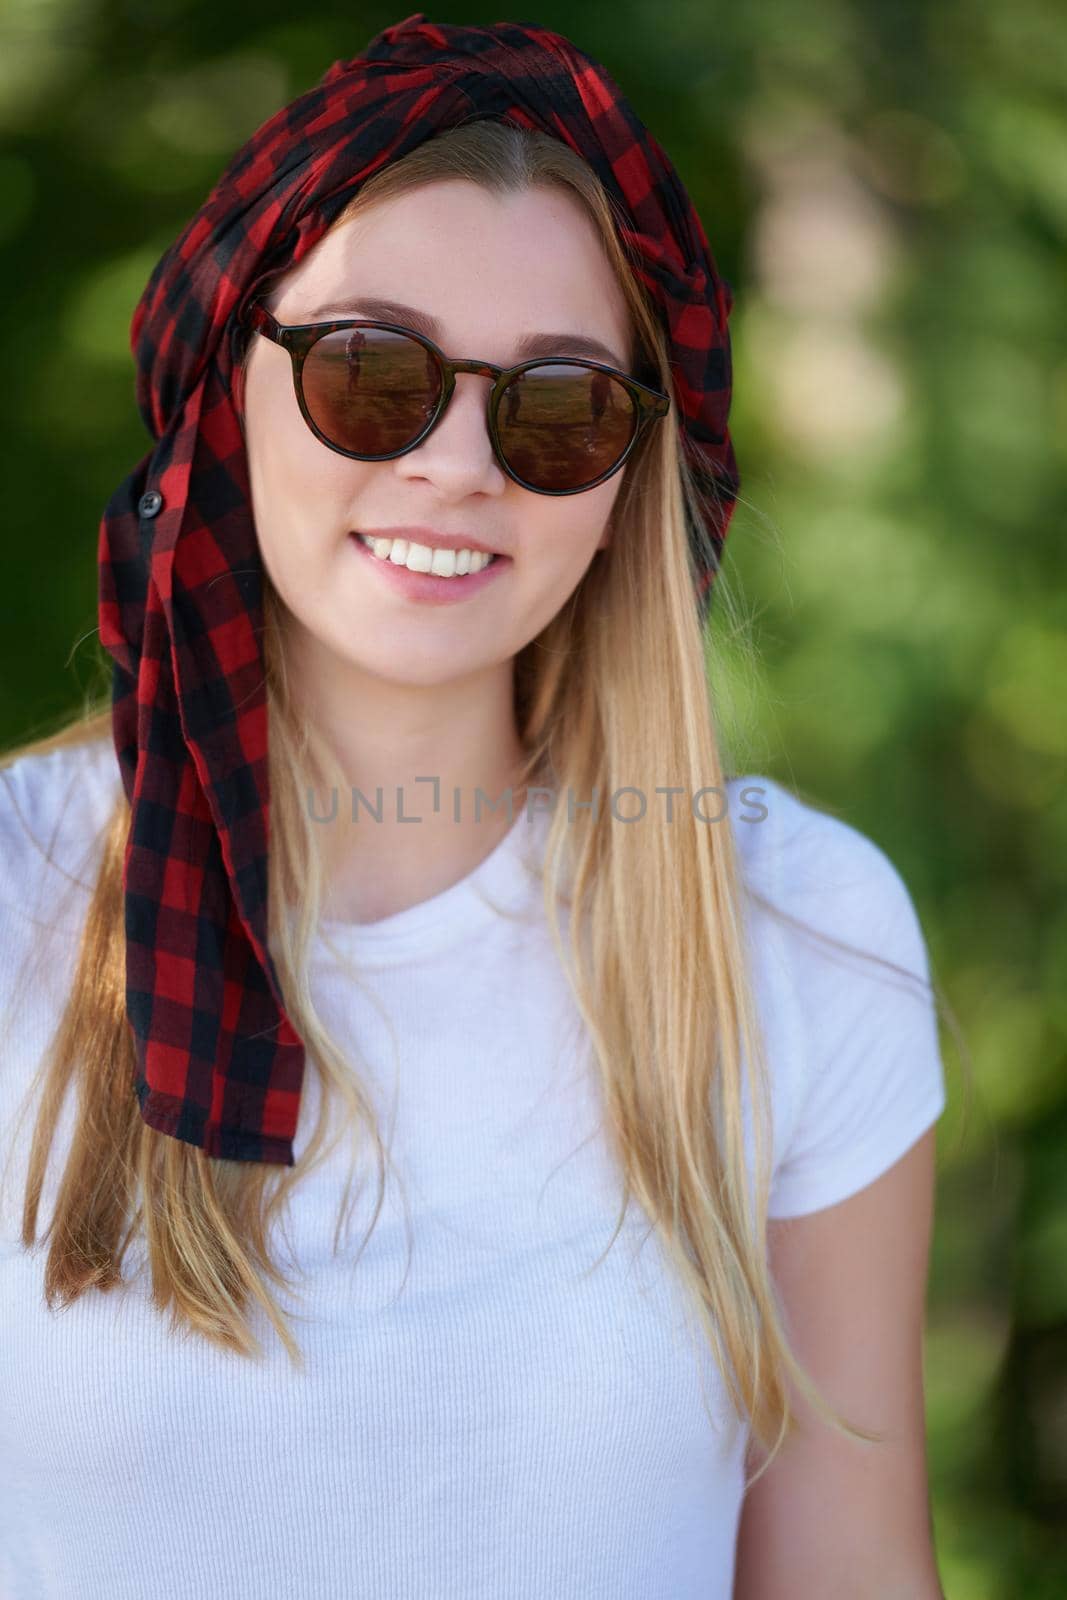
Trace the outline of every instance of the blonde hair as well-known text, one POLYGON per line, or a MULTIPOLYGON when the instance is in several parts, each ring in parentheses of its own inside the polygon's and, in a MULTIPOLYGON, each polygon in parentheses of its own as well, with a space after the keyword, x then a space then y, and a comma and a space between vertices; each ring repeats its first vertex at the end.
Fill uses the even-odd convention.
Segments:
MULTIPOLYGON (((605 1111, 605 1131, 625 1188, 615 1238, 632 1194, 649 1217, 691 1298, 736 1410, 745 1413, 769 1464, 795 1424, 790 1380, 829 1424, 865 1441, 881 1436, 843 1420, 826 1402, 790 1350, 769 1272, 766 1233, 770 1164, 767 1065, 745 946, 746 892, 731 830, 700 824, 684 808, 672 828, 569 828, 562 807, 551 817, 544 862, 544 907, 557 951, 566 966, 557 908, 567 902, 588 937, 574 948, 573 991, 592 1043, 605 1111), (744 1078, 754 1109, 755 1192, 750 1194, 742 1129, 744 1078)), ((189 1330, 241 1355, 263 1355, 247 1319, 250 1301, 262 1308, 295 1365, 304 1361, 270 1286, 293 1287, 271 1254, 271 1226, 293 1187, 323 1153, 330 1096, 346 1107, 355 1167, 361 1136, 375 1157, 380 1187, 366 1242, 383 1203, 385 1150, 370 1094, 316 1012, 307 966, 325 889, 320 837, 301 798, 310 786, 347 786, 334 754, 292 701, 285 668, 282 607, 265 574, 264 652, 270 735, 270 937, 288 1013, 326 1090, 310 1144, 291 1168, 218 1159, 144 1124, 132 1088, 136 1061, 126 1013, 122 866, 130 813, 124 791, 108 821, 68 1000, 38 1075, 41 1093, 24 1198, 22 1244, 34 1246, 45 1171, 67 1087, 77 1085, 79 1112, 45 1242, 44 1293, 50 1306, 119 1284, 127 1243, 143 1229, 155 1305, 189 1330)), ((653 791, 665 778, 689 793, 726 782, 709 686, 688 525, 703 526, 703 504, 685 463, 674 407, 630 462, 613 512, 614 536, 560 612, 515 660, 515 714, 526 758, 522 780, 580 796, 611 793, 613 775, 653 791)), ((501 193, 549 183, 575 194, 596 225, 632 313, 640 359, 668 391, 671 379, 667 342, 616 231, 614 206, 590 166, 558 140, 499 122, 478 120, 449 129, 373 175, 330 226, 338 227, 364 207, 431 182, 464 178, 501 193)), ((110 732, 110 697, 102 695, 78 719, 4 758, 83 743, 110 732)), ((732 607, 720 573, 715 604, 729 620, 732 607)))

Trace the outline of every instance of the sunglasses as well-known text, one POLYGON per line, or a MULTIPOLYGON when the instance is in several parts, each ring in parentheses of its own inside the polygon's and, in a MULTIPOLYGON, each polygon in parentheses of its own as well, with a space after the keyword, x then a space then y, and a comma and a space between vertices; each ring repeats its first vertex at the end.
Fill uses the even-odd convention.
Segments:
POLYGON ((311 432, 328 448, 356 460, 385 462, 418 447, 445 414, 460 371, 493 379, 487 402, 487 425, 495 457, 507 476, 524 488, 543 494, 562 495, 583 492, 605 481, 621 468, 650 424, 668 414, 669 396, 606 364, 567 356, 534 358, 506 368, 473 359, 449 359, 428 337, 390 321, 351 320, 281 326, 260 300, 253 300, 245 316, 246 325, 289 352, 298 406, 311 432))

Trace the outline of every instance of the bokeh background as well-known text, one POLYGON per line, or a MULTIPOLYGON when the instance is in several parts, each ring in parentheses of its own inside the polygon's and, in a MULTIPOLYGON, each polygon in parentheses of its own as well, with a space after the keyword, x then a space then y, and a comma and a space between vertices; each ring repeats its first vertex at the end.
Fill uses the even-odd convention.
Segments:
MULTIPOLYGON (((735 437, 745 486, 727 547, 726 581, 747 621, 748 646, 720 623, 711 656, 737 766, 792 782, 880 842, 906 877, 926 931, 934 973, 961 1031, 943 1033, 950 1105, 939 1126, 939 1195, 926 1352, 931 1487, 939 1563, 949 1600, 1067 1595, 1067 600, 1064 553, 1067 464, 1067 15, 1051 0, 868 0, 566 4, 544 0, 509 14, 566 32, 611 70, 680 169, 734 293, 735 437)), ((95 550, 103 505, 149 444, 134 405, 129 319, 155 262, 200 204, 232 153, 269 115, 407 10, 384 5, 182 0, 5 0, 0 5, 0 216, 4 539, 0 555, 0 745, 50 730, 99 687, 95 550)), ((498 21, 496 6, 431 9, 442 22, 498 21)))

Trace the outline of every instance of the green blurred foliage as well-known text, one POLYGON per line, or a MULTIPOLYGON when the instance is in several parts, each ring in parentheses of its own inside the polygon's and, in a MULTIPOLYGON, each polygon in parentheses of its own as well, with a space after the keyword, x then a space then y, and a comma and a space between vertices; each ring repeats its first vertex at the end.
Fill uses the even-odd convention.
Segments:
MULTIPOLYGON (((535 13, 605 63, 676 163, 734 292, 735 436, 744 482, 722 580, 749 619, 759 670, 724 628, 709 654, 735 764, 794 782, 879 841, 904 873, 921 915, 937 978, 963 1031, 944 1035, 951 1104, 939 1128, 940 1187, 926 1350, 931 1481, 939 1561, 950 1600, 1011 1600, 1067 1593, 1067 803, 1067 596, 1062 556, 1067 458, 1067 18, 1053 2, 770 1, 754 8, 685 0, 573 7, 551 0, 535 13), (970 1096, 958 1041, 974 1064, 970 1096)), ((3 246, 5 515, 0 736, 6 745, 51 725, 96 685, 96 537, 104 502, 149 444, 134 405, 128 322, 153 265, 200 204, 232 153, 266 117, 405 13, 377 5, 207 4, 194 0, 5 0, 0 17, 0 242, 3 246)), ((444 21, 496 21, 496 6, 430 12, 444 21)))

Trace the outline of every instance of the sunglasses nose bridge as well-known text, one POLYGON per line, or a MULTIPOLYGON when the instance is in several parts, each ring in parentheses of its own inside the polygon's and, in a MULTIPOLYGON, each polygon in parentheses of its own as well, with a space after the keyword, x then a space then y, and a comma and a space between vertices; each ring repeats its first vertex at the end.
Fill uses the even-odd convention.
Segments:
POLYGON ((502 369, 490 363, 474 360, 456 360, 449 363, 454 374, 469 373, 495 380, 499 375, 502 369))
MULTIPOLYGON (((444 387, 437 419, 439 421, 455 390, 455 379, 458 374, 470 374, 486 378, 495 384, 500 377, 504 369, 497 365, 488 362, 471 359, 450 359, 442 363, 444 387)), ((492 405, 487 420, 491 439, 494 432, 494 425, 492 419, 492 405)), ((487 397, 491 401, 492 390, 487 397)))

